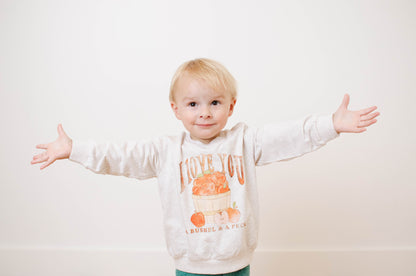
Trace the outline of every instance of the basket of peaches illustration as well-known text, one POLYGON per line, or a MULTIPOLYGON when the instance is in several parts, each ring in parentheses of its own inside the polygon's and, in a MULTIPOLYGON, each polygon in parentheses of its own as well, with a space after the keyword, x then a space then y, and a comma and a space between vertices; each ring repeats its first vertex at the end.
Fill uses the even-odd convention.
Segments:
POLYGON ((199 175, 194 181, 193 185, 192 194, 195 209, 195 213, 191 218, 191 220, 196 227, 201 227, 207 223, 211 224, 215 222, 215 216, 230 208, 231 194, 225 174, 221 172, 214 172, 206 171, 203 175, 199 175))

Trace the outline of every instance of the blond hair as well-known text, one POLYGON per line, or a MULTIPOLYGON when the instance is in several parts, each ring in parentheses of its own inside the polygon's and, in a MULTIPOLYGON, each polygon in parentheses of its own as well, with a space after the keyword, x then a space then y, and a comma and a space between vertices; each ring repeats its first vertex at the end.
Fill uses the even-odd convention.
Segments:
POLYGON ((171 83, 169 97, 169 101, 174 101, 174 96, 177 82, 185 73, 194 78, 199 80, 203 80, 213 89, 219 91, 225 91, 231 95, 232 99, 236 99, 237 95, 237 89, 236 82, 234 78, 231 74, 223 65, 216 61, 204 58, 200 58, 185 62, 178 68, 173 77, 171 83))

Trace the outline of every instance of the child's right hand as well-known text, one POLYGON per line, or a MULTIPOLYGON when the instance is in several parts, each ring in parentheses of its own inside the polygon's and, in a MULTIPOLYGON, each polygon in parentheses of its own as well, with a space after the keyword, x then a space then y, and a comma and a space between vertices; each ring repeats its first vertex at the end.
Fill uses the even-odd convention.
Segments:
POLYGON ((58 137, 55 141, 48 144, 40 144, 35 147, 39 149, 43 149, 47 150, 39 154, 34 156, 31 164, 43 163, 40 168, 41 170, 47 167, 51 164, 58 159, 66 159, 70 156, 72 149, 72 141, 64 131, 62 126, 60 123, 58 126, 58 137))

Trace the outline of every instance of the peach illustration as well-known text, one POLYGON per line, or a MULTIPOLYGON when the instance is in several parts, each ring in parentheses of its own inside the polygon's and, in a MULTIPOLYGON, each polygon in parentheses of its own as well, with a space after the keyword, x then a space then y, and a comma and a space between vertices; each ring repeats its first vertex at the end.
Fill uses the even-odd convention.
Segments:
POLYGON ((216 214, 215 215, 214 219, 216 224, 220 225, 225 224, 227 224, 229 221, 228 213, 225 211, 221 211, 223 212, 220 212, 216 214))
POLYGON ((232 209, 231 207, 226 210, 228 214, 229 220, 231 223, 235 223, 238 222, 241 216, 241 214, 239 210, 237 209, 236 202, 235 203, 234 201, 232 209))
POLYGON ((200 227, 204 226, 205 224, 205 218, 203 213, 201 212, 196 212, 198 213, 194 213, 191 217, 191 221, 195 226, 199 228, 200 227))

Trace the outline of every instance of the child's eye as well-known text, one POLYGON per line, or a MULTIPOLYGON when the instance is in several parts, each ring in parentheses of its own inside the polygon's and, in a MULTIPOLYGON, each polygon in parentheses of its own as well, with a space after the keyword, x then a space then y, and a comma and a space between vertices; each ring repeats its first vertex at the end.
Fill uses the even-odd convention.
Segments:
POLYGON ((189 103, 189 106, 194 107, 196 106, 196 102, 193 102, 189 103))
POLYGON ((216 105, 220 104, 220 102, 216 100, 215 99, 212 103, 212 105, 216 105))

